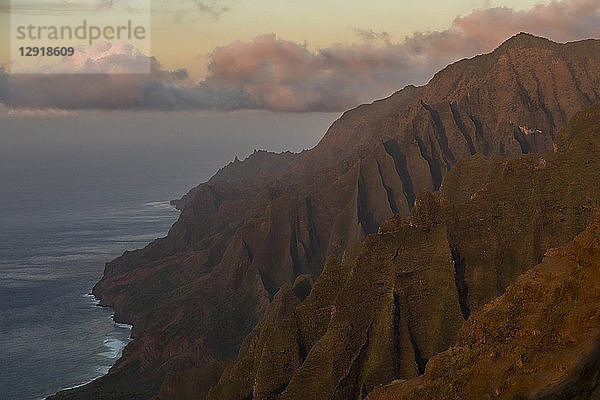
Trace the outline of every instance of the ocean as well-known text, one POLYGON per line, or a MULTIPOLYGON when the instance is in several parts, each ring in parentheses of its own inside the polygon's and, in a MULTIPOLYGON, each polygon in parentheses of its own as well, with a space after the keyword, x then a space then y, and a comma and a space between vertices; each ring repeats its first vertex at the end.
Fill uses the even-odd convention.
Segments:
POLYGON ((129 327, 113 323, 111 309, 97 307, 97 301, 90 293, 91 288, 101 276, 103 263, 118 255, 124 250, 142 247, 154 238, 164 235, 179 213, 165 201, 139 203, 131 201, 115 207, 98 205, 88 208, 47 210, 2 218, 2 231, 0 235, 0 344, 1 352, 0 399, 40 399, 61 389, 79 385, 106 373, 120 355, 122 349, 129 340, 130 332, 129 327))
POLYGON ((97 299, 90 295, 91 288, 102 276, 104 264, 126 251, 143 247, 154 239, 165 235, 180 213, 168 204, 195 185, 207 179, 219 168, 237 156, 242 160, 255 149, 299 151, 313 146, 337 115, 329 114, 215 113, 84 112, 64 115, 28 113, 0 116, 0 400, 18 400, 41 399, 62 389, 84 384, 108 371, 130 339, 130 327, 114 323, 111 309, 97 306, 97 299))

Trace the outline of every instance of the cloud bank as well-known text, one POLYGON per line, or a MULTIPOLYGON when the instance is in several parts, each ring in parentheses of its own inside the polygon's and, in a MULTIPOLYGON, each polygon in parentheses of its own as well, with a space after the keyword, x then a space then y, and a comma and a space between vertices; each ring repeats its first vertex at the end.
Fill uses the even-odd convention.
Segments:
MULTIPOLYGON (((357 33, 363 40, 362 44, 340 45, 313 51, 300 44, 279 38, 274 34, 263 35, 248 42, 236 42, 216 49, 211 53, 207 77, 200 82, 191 83, 185 71, 164 71, 157 60, 152 59, 152 73, 148 75, 98 75, 18 76, 0 72, 0 101, 8 107, 75 109, 91 108, 110 109, 213 109, 230 110, 248 108, 298 112, 323 111, 340 111, 364 102, 383 97, 408 84, 423 84, 438 70, 452 61, 490 51, 513 34, 524 31, 562 42, 600 36, 600 0, 563 0, 535 6, 529 10, 519 11, 502 7, 475 10, 468 15, 456 18, 449 29, 443 31, 419 32, 394 43, 388 33, 357 29, 357 33)), ((116 70, 143 57, 129 49, 108 46, 101 49, 96 48, 65 63, 63 72, 78 72, 78 68, 95 68, 101 63, 109 63, 116 70)))

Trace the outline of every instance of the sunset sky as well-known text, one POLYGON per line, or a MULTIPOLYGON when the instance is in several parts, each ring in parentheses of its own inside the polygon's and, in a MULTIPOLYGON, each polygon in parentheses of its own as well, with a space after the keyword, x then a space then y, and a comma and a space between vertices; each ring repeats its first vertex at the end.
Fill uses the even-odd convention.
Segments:
MULTIPOLYGON (((152 40, 153 74, 124 79, 118 77, 92 78, 77 75, 45 79, 0 73, 0 101, 6 108, 111 109, 191 110, 198 109, 232 110, 249 108, 292 112, 341 111, 359 103, 386 96, 407 84, 425 84, 437 70, 459 59, 490 51, 512 35, 524 31, 559 41, 568 41, 600 36, 600 0, 573 0, 553 1, 511 0, 486 1, 466 0, 449 1, 441 0, 406 1, 374 0, 367 2, 308 0, 301 2, 266 0, 153 0, 152 5, 152 40)), ((54 7, 88 7, 92 14, 96 8, 127 4, 126 0, 18 0, 18 8, 43 13, 54 7)), ((101 66, 109 66, 115 71, 148 55, 136 55, 130 49, 94 48, 78 57, 101 66)), ((0 0, 2 20, 0 35, 7 38, 9 1, 0 0)), ((64 69, 76 73, 85 72, 80 65, 66 59, 64 69)), ((5 43, 0 63, 7 64, 9 43, 5 43)))
POLYGON ((334 0, 308 0, 299 2, 275 0, 231 0, 198 2, 191 1, 154 0, 153 53, 169 68, 187 67, 192 75, 199 77, 205 75, 210 53, 217 47, 226 46, 236 41, 250 41, 255 37, 274 32, 279 38, 306 45, 312 51, 339 45, 357 44, 365 41, 364 32, 388 33, 391 42, 400 42, 414 33, 448 29, 455 17, 468 14, 474 9, 501 5, 521 9, 528 8, 537 2, 530 0, 519 1, 443 0, 407 1, 377 0, 367 2, 334 0), (203 12, 198 3, 210 6, 203 12))
MULTIPOLYGON (((444 1, 440 0, 408 1, 376 0, 368 2, 358 2, 335 0, 308 0, 300 2, 269 0, 207 0, 152 0, 153 15, 153 54, 167 67, 172 69, 187 68, 193 77, 202 78, 205 74, 211 52, 217 47, 226 46, 236 41, 249 41, 258 36, 274 32, 279 38, 303 44, 313 51, 335 45, 347 45, 365 42, 365 32, 387 33, 391 42, 399 42, 417 32, 442 31, 448 29, 456 17, 468 15, 475 9, 498 7, 508 7, 518 10, 527 9, 537 3, 546 4, 550 1, 516 0, 497 1, 467 0, 444 1)), ((58 9, 67 4, 72 7, 85 1, 35 0, 19 0, 20 7, 42 12, 48 9, 58 9)), ((9 23, 3 23, 0 28, 3 37, 7 37, 9 23)), ((9 8, 11 0, 0 0, 4 12, 9 8)), ((5 53, 1 61, 5 64, 8 60, 5 53)))

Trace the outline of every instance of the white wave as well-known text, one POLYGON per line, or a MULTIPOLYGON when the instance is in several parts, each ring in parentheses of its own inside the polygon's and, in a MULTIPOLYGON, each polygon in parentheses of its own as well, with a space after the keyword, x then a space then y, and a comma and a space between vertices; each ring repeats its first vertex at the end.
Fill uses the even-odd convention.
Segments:
POLYGON ((87 298, 91 304, 95 307, 97 307, 100 303, 100 301, 94 294, 90 293, 86 293, 88 294, 84 294, 83 297, 87 298))
POLYGON ((119 328, 128 330, 132 331, 131 330, 133 326, 131 325, 126 324, 122 323, 114 322, 114 325, 119 328))
POLYGON ((156 201, 152 202, 148 202, 144 204, 149 207, 162 209, 169 210, 176 210, 176 208, 172 205, 171 205, 170 201, 156 201))
POLYGON ((120 357, 123 349, 127 343, 121 340, 113 338, 108 338, 104 340, 103 345, 109 350, 107 351, 101 352, 98 354, 109 359, 116 359, 120 357))
MULTIPOLYGON (((77 388, 82 387, 107 374, 110 368, 110 367, 106 366, 96 367, 95 371, 97 375, 93 378, 90 379, 84 383, 68 387, 66 387, 59 389, 56 393, 63 391, 71 390, 77 388)), ((45 400, 48 398, 46 397, 41 400, 45 400)))
POLYGON ((111 367, 109 366, 100 366, 95 369, 95 372, 101 375, 101 376, 106 375, 109 371, 111 367))
POLYGON ((130 334, 129 339, 131 339, 131 331, 133 327, 133 326, 128 324, 116 322, 114 319, 114 312, 111 316, 111 318, 113 321, 114 326, 121 329, 128 330, 130 334))

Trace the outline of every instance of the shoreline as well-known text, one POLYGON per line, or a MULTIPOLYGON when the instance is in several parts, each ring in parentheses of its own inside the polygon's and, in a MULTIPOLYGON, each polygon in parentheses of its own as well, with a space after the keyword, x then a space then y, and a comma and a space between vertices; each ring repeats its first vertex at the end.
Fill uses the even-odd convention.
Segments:
MULTIPOLYGON (((131 333, 133 325, 125 324, 126 323, 116 322, 114 318, 115 314, 115 310, 108 306, 100 305, 101 300, 91 293, 87 293, 82 296, 91 299, 95 307, 110 309, 112 313, 110 317, 115 328, 121 329, 129 331, 129 335, 126 341, 115 339, 110 336, 106 335, 102 343, 107 349, 107 351, 102 353, 96 353, 99 355, 105 355, 105 358, 113 360, 113 361, 106 371, 97 374, 97 375, 83 383, 59 389, 55 392, 47 395, 38 400, 44 400, 61 392, 79 388, 89 384, 94 381, 108 374, 109 371, 122 356, 123 349, 133 340, 131 333), (123 346, 115 347, 108 346, 107 343, 114 343, 119 342, 123 346), (110 357, 106 356, 110 352, 114 352, 115 357, 110 357), (115 341, 110 342, 111 338, 115 341)), ((97 369, 106 367, 103 365, 98 365, 97 369)))
MULTIPOLYGON (((102 304, 102 300, 93 293, 93 288, 82 296, 89 299, 93 307, 111 310, 110 319, 115 330, 127 330, 128 334, 127 339, 120 339, 112 337, 110 334, 105 335, 102 344, 104 347, 104 351, 96 353, 93 355, 102 356, 111 361, 109 365, 97 364, 95 368, 97 372, 93 377, 86 380, 83 383, 61 388, 52 393, 46 395, 40 399, 45 400, 59 393, 83 387, 108 374, 113 366, 119 361, 126 346, 133 341, 132 333, 133 325, 115 319, 116 310, 112 306, 102 304)), ((144 202, 144 206, 154 210, 166 210, 173 212, 178 216, 181 212, 169 200, 158 201, 144 202)), ((150 242, 161 235, 153 233, 150 242)), ((147 245, 148 241, 143 240, 139 242, 147 245)), ((168 226, 173 226, 173 222, 168 226)))

